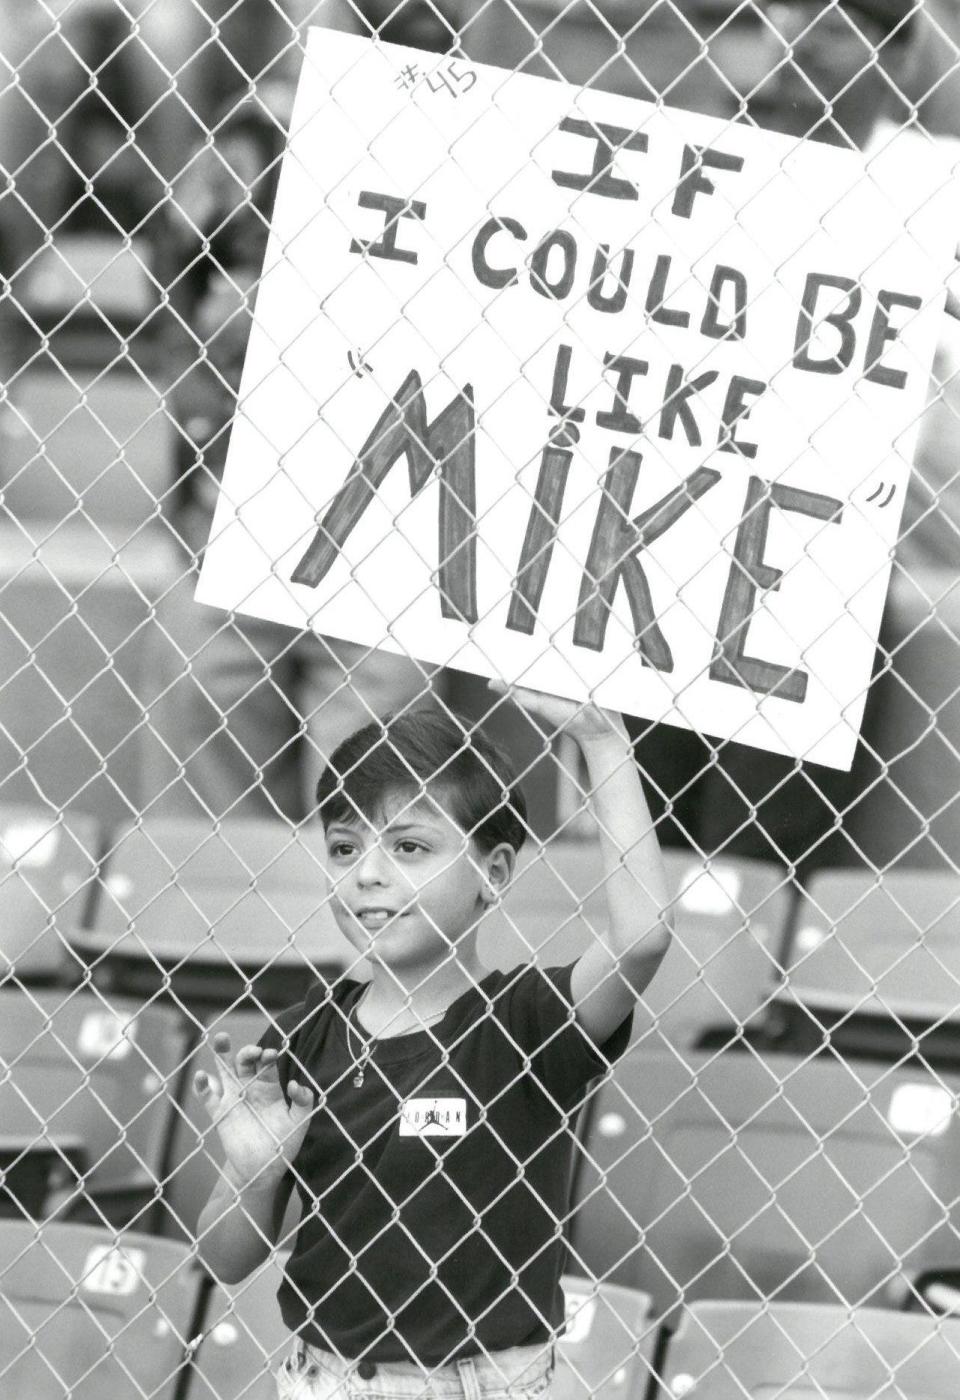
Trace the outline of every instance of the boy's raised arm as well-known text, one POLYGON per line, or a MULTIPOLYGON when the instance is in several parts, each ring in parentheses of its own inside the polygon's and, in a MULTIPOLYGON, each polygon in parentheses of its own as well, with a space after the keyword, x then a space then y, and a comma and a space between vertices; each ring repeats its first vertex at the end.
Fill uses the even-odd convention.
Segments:
POLYGON ((596 1044, 602 1045, 620 1025, 651 980, 669 946, 672 934, 671 902, 660 847, 639 778, 630 742, 621 718, 610 711, 493 682, 491 686, 546 722, 547 731, 565 731, 575 738, 584 756, 589 780, 591 809, 597 821, 602 863, 602 881, 609 914, 608 936, 602 940, 598 931, 573 970, 572 993, 577 1019, 596 1044))

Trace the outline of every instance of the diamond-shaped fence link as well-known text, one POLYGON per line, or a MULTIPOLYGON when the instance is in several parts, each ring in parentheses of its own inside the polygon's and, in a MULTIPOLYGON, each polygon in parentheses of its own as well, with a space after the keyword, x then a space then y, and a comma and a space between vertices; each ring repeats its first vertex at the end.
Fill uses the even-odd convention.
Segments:
MULTIPOLYGON (((675 694, 673 725, 522 695, 399 648, 379 599, 384 634, 370 646, 193 601, 232 433, 249 404, 240 386, 310 27, 420 49, 395 80, 404 93, 426 72, 455 104, 481 64, 571 84, 571 111, 592 91, 646 100, 679 124, 691 112, 864 154, 866 175, 900 208, 918 165, 960 180, 960 13, 948 0, 0 0, 0 260, 0 756, 0 1400, 257 1400, 261 1397, 598 1397, 955 1396, 960 1358, 960 604, 960 301, 949 285, 856 755, 848 773, 701 732, 675 694)), ((389 531, 405 533, 420 485, 435 479, 457 550, 498 548, 464 481, 445 469, 471 432, 502 457, 494 418, 451 429, 467 393, 429 425, 402 418, 407 463, 369 492, 389 531)), ((550 408, 559 417, 540 483, 517 461, 531 513, 523 568, 497 563, 517 618, 551 566, 584 570, 557 529, 582 410, 563 396, 578 345, 572 303, 550 408)), ((639 531, 614 457, 602 481, 608 533, 624 544, 580 595, 613 632, 640 616, 614 604, 627 558, 665 524, 667 508, 699 518, 692 478, 639 531)), ((608 356, 621 446, 654 451, 654 421, 631 420, 627 401, 641 361, 608 356)), ((407 198, 364 195, 393 257, 421 215, 407 198)), ((375 347, 353 347, 345 373, 376 388, 376 415, 401 398, 375 347)), ((628 290, 630 250, 607 248, 590 291, 605 312, 628 290)), ((620 156, 643 143, 608 126, 591 179, 616 192, 620 156)), ((670 326, 697 277, 666 292, 667 272, 646 305, 649 326, 670 326)), ((385 328, 422 327, 418 308, 383 277, 385 328)), ((557 291, 563 269, 526 250, 516 272, 557 291)), ((450 167, 469 180, 468 132, 445 147, 450 167)), ((318 514, 310 564, 336 544, 335 526, 318 514)), ((749 579, 755 618, 780 576, 749 579)), ((715 538, 727 568, 744 567, 733 532, 715 538)), ((630 641, 655 666, 655 622, 630 641)), ((521 147, 503 186, 541 158, 521 147)), ((660 577, 676 609, 692 580, 660 577)), ((519 384, 530 366, 501 335, 519 384)), ((501 323, 464 287, 491 336, 501 323)), ((337 285, 322 308, 336 339, 337 285)), ((368 145, 377 160, 391 150, 389 130, 368 145)))

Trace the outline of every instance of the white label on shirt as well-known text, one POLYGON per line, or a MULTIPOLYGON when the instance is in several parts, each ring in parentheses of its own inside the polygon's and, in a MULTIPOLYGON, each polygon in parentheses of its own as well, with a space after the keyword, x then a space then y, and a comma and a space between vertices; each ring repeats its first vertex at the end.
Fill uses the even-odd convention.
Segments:
POLYGON ((466 1098, 411 1098, 400 1105, 399 1136, 428 1136, 459 1137, 465 1134, 467 1125, 466 1098))

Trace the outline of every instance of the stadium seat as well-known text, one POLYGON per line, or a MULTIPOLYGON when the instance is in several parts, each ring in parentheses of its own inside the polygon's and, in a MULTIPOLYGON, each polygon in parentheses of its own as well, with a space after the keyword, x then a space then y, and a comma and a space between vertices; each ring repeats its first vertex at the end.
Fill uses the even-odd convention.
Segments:
MULTIPOLYGON (((652 1369, 656 1329, 648 1320, 649 1298, 628 1290, 595 1284, 568 1276, 562 1280, 567 1304, 567 1329, 558 1349, 558 1365, 550 1395, 559 1400, 636 1400, 644 1395, 652 1369)), ((235 1290, 214 1289, 207 1309, 203 1337, 185 1400, 273 1400, 276 1390, 273 1375, 289 1349, 290 1335, 282 1323, 276 1298, 284 1261, 278 1256, 235 1290)))
POLYGON ((128 522, 97 528, 78 516, 51 522, 9 522, 0 505, 0 770, 4 775, 0 796, 4 803, 45 801, 52 810, 75 806, 107 823, 129 822, 140 805, 142 777, 138 736, 145 717, 140 699, 143 647, 150 625, 150 605, 164 591, 176 568, 168 534, 161 525, 132 533, 128 522))
MULTIPOLYGON (((669 887, 677 893, 676 937, 635 1016, 635 1038, 658 1039, 661 1035, 675 1045, 689 1045, 709 1030, 733 1031, 756 1015, 771 995, 781 971, 778 960, 793 896, 779 867, 759 861, 712 860, 707 866, 689 853, 670 851, 664 853, 669 887)), ((577 958, 606 924, 606 909, 599 850, 594 841, 553 843, 521 864, 501 907, 485 917, 480 936, 481 955, 486 965, 508 968, 536 953, 543 965, 558 965, 577 958)))
POLYGON ((535 955, 544 966, 560 965, 578 957, 590 943, 596 930, 604 930, 607 921, 599 854, 595 842, 558 841, 524 850, 504 900, 485 915, 478 934, 481 959, 487 966, 506 970, 535 955))
POLYGON ((282 1004, 302 998, 304 976, 314 969, 331 976, 356 963, 356 954, 337 929, 326 898, 326 884, 316 834, 297 833, 282 822, 239 822, 221 825, 173 820, 147 824, 118 835, 106 860, 103 897, 95 928, 78 934, 73 945, 111 986, 146 995, 156 989, 167 971, 174 977, 174 992, 180 999, 230 1004, 252 984, 253 995, 260 1004, 282 1004))
POLYGON ((707 864, 693 856, 673 851, 664 853, 670 885, 679 893, 675 914, 675 934, 668 953, 643 998, 643 1008, 635 1018, 636 1033, 646 1025, 662 1034, 673 1044, 688 1046, 707 1035, 727 1041, 744 1027, 755 1026, 764 1018, 767 1005, 782 974, 781 959, 794 893, 781 866, 756 860, 713 859, 707 864))
POLYGON ((550 1394, 554 1400, 627 1400, 636 1400, 645 1395, 652 1373, 658 1325, 650 1319, 650 1299, 646 1294, 609 1284, 597 1284, 592 1280, 564 1276, 563 1285, 566 1302, 566 1330, 558 1349, 558 1364, 550 1394))
POLYGON ((956 1227, 957 1175, 960 1164, 960 1122, 956 1114, 957 1083, 917 1070, 864 1061, 854 1066, 826 1057, 758 1056, 752 1049, 718 1055, 651 1053, 643 1045, 631 1048, 593 1097, 572 1212, 572 1259, 583 1272, 650 1292, 657 1313, 667 1313, 679 1302, 705 1298, 817 1302, 842 1300, 852 1306, 899 1301, 910 1277, 960 1259, 960 1234, 956 1227))
POLYGON ((960 1061, 960 875, 902 868, 880 876, 861 870, 834 870, 815 876, 800 906, 789 958, 788 981, 776 998, 784 1037, 804 1043, 829 1033, 832 1043, 865 1055, 899 1057, 910 1052, 912 1033, 920 1038, 920 1054, 960 1061))
POLYGON ((0 978, 13 973, 19 981, 50 978, 60 970, 66 956, 66 932, 80 924, 96 897, 96 865, 101 839, 96 821, 82 814, 66 812, 61 815, 42 806, 0 806, 0 978))
POLYGON ((139 242, 126 247, 123 237, 88 233, 61 234, 56 241, 37 256, 20 296, 33 315, 49 325, 78 308, 92 315, 100 314, 115 323, 144 317, 156 301, 146 269, 150 260, 150 248, 139 242))
POLYGON ((290 1334, 282 1320, 276 1296, 283 1270, 283 1257, 275 1256, 253 1275, 230 1291, 216 1286, 210 1295, 205 1314, 202 1339, 192 1365, 189 1385, 184 1400, 275 1400, 276 1386, 274 1375, 291 1346, 290 1334))
POLYGON ((83 1225, 46 1224, 40 1232, 28 1222, 0 1221, 0 1400, 114 1400, 173 1400, 196 1310, 200 1277, 185 1246, 131 1232, 117 1239, 111 1231, 83 1225))
POLYGON ((62 1203, 65 1212, 86 1214, 101 1211, 110 1221, 129 1222, 153 1199, 167 1149, 180 1073, 186 1050, 185 1030, 179 1017, 168 1009, 117 999, 108 1002, 91 990, 64 991, 0 989, 0 1122, 4 1136, 25 1146, 49 1144, 83 1152, 84 1181, 70 1190, 62 1203))
POLYGON ((683 1314, 681 1324, 669 1343, 662 1371, 662 1398, 702 1393, 712 1400, 765 1400, 776 1395, 781 1400, 813 1400, 813 1396, 843 1396, 845 1400, 874 1400, 881 1396, 914 1397, 918 1400, 953 1400, 960 1363, 960 1322, 873 1308, 852 1310, 836 1305, 704 1302, 694 1304, 683 1314))
POLYGON ((129 246, 120 234, 57 230, 56 241, 38 253, 25 275, 17 281, 17 293, 35 328, 45 333, 60 362, 72 365, 106 364, 132 350, 140 357, 146 356, 151 315, 159 299, 147 269, 152 259, 150 249, 145 240, 134 239, 129 246))
POLYGON ((79 502, 86 516, 95 523, 125 523, 129 533, 156 516, 157 504, 173 484, 172 426, 159 392, 130 368, 71 372, 52 359, 24 368, 12 382, 0 421, 5 431, 0 476, 6 508, 16 520, 64 520, 77 511, 79 502))

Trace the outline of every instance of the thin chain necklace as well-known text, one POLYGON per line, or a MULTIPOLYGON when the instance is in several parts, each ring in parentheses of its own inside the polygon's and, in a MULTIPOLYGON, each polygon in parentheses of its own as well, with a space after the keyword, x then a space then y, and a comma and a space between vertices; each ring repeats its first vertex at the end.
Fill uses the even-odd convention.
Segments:
MULTIPOLYGON (((346 1019, 348 1050, 353 1063, 353 1072, 352 1083, 355 1090, 363 1087, 366 1069, 371 1059, 373 1044, 377 1037, 371 1036, 363 1037, 359 1031, 355 1031, 353 1024, 354 1017, 366 995, 366 990, 349 1012, 346 1019), (360 1055, 355 1055, 353 1049, 353 1039, 355 1034, 360 1043, 360 1055)), ((424 1028, 441 1019, 446 1013, 447 1007, 426 1018, 418 1018, 418 1028, 424 1028)))

